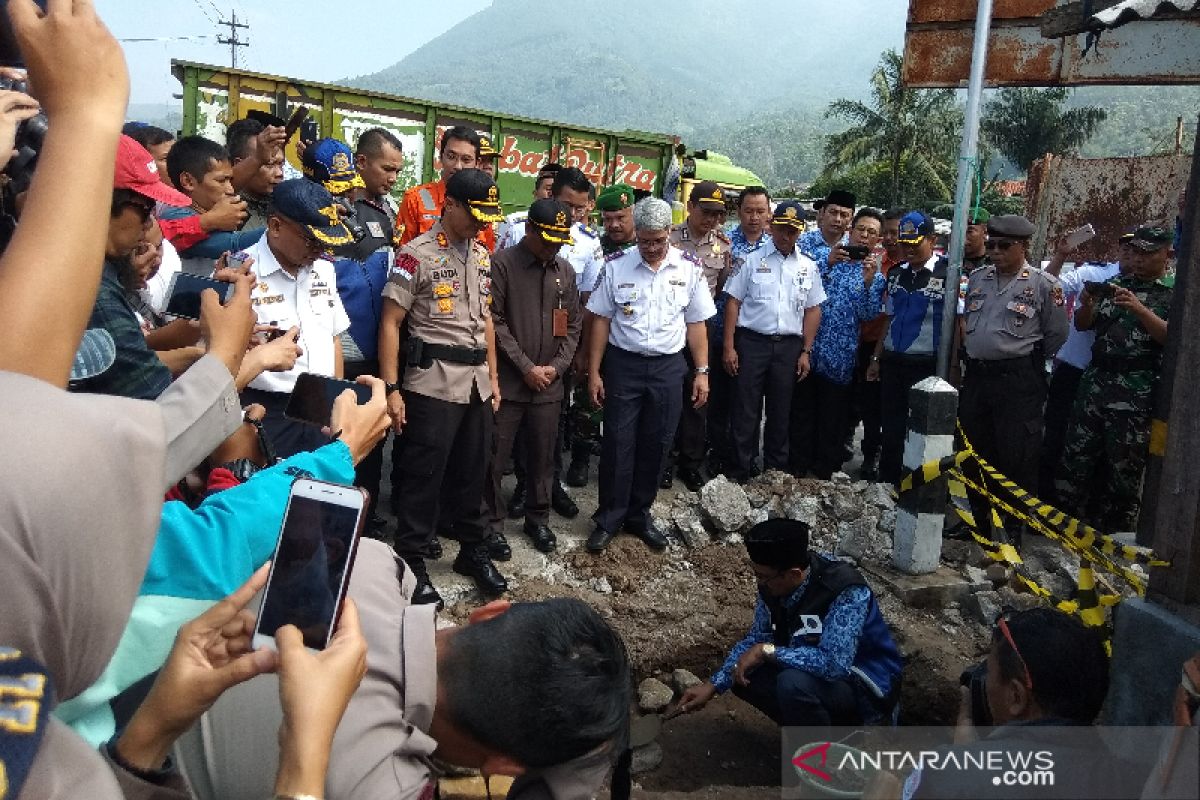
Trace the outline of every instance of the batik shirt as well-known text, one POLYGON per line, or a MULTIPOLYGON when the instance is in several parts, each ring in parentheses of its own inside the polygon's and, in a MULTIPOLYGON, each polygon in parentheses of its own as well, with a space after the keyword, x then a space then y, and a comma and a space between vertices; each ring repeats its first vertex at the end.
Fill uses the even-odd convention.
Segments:
MULTIPOLYGON (((819 229, 813 229, 802 234, 797 241, 797 246, 802 253, 817 263, 822 270, 828 267, 828 259, 832 246, 826 243, 824 238, 819 229)), ((844 244, 849 240, 844 235, 838 244, 844 244)))
MULTIPOLYGON (((833 602, 823 620, 823 630, 818 645, 803 644, 776 648, 774 660, 785 668, 800 669, 830 681, 843 679, 850 674, 870 607, 871 593, 867 586, 852 586, 841 592, 833 602)), ((723 666, 711 679, 718 692, 725 692, 733 686, 734 671, 740 657, 757 644, 772 643, 774 639, 770 612, 761 598, 757 599, 753 623, 746 637, 734 646, 723 666)), ((809 584, 807 576, 799 587, 783 602, 785 608, 796 606, 809 584)))
POLYGON ((845 385, 851 383, 856 367, 860 324, 875 317, 881 305, 886 282, 882 274, 876 272, 869 287, 863 283, 862 262, 840 262, 830 267, 823 262, 818 262, 827 298, 821 305, 822 313, 820 325, 813 346, 813 368, 816 373, 836 384, 845 385))

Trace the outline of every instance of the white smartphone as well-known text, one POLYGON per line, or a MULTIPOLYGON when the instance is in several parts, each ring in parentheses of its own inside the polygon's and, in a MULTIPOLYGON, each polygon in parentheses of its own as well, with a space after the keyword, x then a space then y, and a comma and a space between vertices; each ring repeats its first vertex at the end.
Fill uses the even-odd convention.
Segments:
POLYGON ((1075 248, 1095 237, 1096 233, 1091 223, 1088 223, 1083 226, 1068 233, 1066 237, 1066 244, 1071 249, 1075 248))
POLYGON ((365 492, 359 488, 300 478, 293 483, 255 627, 252 646, 276 649, 275 634, 283 625, 293 624, 301 631, 306 647, 314 651, 324 650, 336 629, 365 516, 367 504, 365 492))

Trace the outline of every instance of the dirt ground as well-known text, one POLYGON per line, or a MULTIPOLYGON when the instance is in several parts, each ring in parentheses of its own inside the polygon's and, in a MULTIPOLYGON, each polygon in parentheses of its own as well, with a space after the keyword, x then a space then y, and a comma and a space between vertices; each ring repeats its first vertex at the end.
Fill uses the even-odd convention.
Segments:
MULTIPOLYGON (((620 534, 604 554, 593 556, 582 547, 591 528, 589 516, 596 506, 595 461, 589 486, 569 491, 582 510, 573 521, 551 514, 551 526, 559 538, 558 551, 548 556, 536 552, 520 531, 520 521, 507 521, 504 531, 515 553, 511 561, 497 564, 510 582, 509 598, 516 601, 571 595, 593 605, 618 629, 627 644, 637 681, 652 675, 668 682, 671 671, 682 667, 705 679, 719 667, 732 644, 744 635, 753 615, 755 585, 742 545, 716 542, 693 550, 674 543, 665 553, 654 553, 635 537, 620 534)), ((779 796, 779 730, 769 719, 732 696, 718 698, 703 711, 667 722, 659 739, 665 757, 659 769, 636 776, 640 798, 754 798, 779 796)), ((955 610, 922 611, 906 607, 887 592, 878 592, 882 610, 906 659, 901 706, 901 724, 953 724, 959 700, 958 677, 965 666, 977 660, 987 647, 984 627, 967 621, 955 610)), ((429 564, 432 579, 448 602, 443 617, 447 624, 464 622, 470 611, 484 601, 469 582, 449 569, 458 544, 444 540, 445 557, 429 564)), ((660 492, 660 499, 669 499, 672 491, 687 491, 679 485, 669 492, 660 492)))

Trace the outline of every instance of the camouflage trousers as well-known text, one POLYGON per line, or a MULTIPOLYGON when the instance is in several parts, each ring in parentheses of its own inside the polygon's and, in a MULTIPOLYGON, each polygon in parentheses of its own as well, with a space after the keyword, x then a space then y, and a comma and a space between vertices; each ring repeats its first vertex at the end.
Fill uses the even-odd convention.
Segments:
POLYGON ((602 410, 592 406, 586 376, 576 377, 575 384, 570 395, 570 407, 563 413, 566 429, 564 439, 564 448, 570 451, 572 460, 586 461, 591 454, 598 451, 601 438, 602 410))
POLYGON ((1143 410, 1102 408, 1089 393, 1082 393, 1075 404, 1055 482, 1058 494, 1058 506, 1062 511, 1083 520, 1104 533, 1112 533, 1136 530, 1142 481, 1148 453, 1151 414, 1143 410))

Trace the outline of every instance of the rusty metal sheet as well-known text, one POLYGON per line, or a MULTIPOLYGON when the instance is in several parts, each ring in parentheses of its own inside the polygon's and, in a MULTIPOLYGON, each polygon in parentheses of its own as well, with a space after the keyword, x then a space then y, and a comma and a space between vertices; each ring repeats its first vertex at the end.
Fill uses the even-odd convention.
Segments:
MULTIPOLYGON (((910 0, 909 14, 908 18, 909 24, 960 22, 974 22, 978 5, 977 0, 910 0)), ((1056 0, 994 0, 992 20, 1027 18, 1039 16, 1056 5, 1056 0)))
MULTIPOLYGON (((1052 39, 1043 38, 1038 15, 1055 4, 1050 0, 1009 0, 1004 13, 1028 15, 1017 18, 995 15, 988 45, 987 86, 1029 86, 1127 84, 1200 84, 1200 19, 1140 20, 1103 33, 1085 57, 1086 34, 1052 39)), ((969 74, 974 31, 974 0, 911 0, 903 65, 904 85, 916 88, 955 88, 965 84, 969 74)))
POLYGON ((1149 220, 1173 221, 1176 215, 1179 192, 1186 186, 1191 167, 1190 155, 1173 155, 1102 159, 1083 159, 1071 157, 1048 157, 1035 162, 1029 174, 1026 198, 1026 215, 1038 227, 1030 249, 1033 256, 1048 252, 1049 246, 1062 233, 1091 222, 1098 235, 1078 249, 1074 260, 1117 260, 1119 235, 1136 225, 1149 220))

